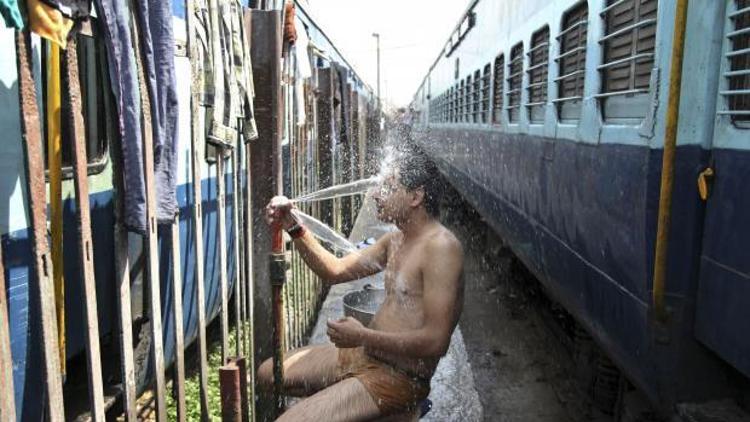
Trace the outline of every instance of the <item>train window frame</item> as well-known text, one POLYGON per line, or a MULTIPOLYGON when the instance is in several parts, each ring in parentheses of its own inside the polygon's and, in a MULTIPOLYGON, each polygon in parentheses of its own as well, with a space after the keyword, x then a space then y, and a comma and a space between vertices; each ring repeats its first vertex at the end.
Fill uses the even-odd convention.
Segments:
POLYGON ((506 81, 508 88, 505 93, 506 97, 505 106, 506 114, 509 124, 518 124, 520 121, 520 112, 522 105, 522 100, 524 61, 524 47, 523 42, 519 42, 511 48, 511 52, 507 64, 508 68, 507 70, 506 81), (514 73, 515 65, 519 65, 517 71, 514 73), (517 82, 513 80, 517 78, 517 82))
POLYGON ((490 122, 491 114, 491 70, 492 66, 491 63, 488 63, 484 66, 482 78, 481 111, 481 123, 486 124, 490 122))
POLYGON ((481 72, 478 68, 473 75, 472 97, 471 118, 471 122, 476 124, 480 122, 480 108, 481 94, 482 86, 481 88, 482 78, 481 72))
POLYGON ((527 102, 523 105, 526 107, 528 119, 531 124, 543 124, 545 117, 545 111, 548 99, 550 30, 549 25, 545 25, 532 33, 530 41, 530 47, 526 55, 530 63, 526 69, 527 81, 526 89, 527 93, 527 102))
POLYGON ((505 66, 505 56, 502 52, 494 59, 493 92, 492 121, 496 124, 501 124, 502 122, 504 100, 505 66))
MULTIPOLYGON (((103 173, 109 163, 112 140, 116 137, 113 117, 116 112, 114 96, 110 88, 107 56, 102 36, 95 30, 99 26, 94 22, 88 22, 76 35, 76 45, 79 64, 79 74, 87 160, 87 177, 103 173), (88 104, 91 91, 98 94, 96 105, 88 104), (97 134, 97 140, 89 139, 93 132, 97 134), (96 117, 89 117, 92 111, 98 112, 96 117), (91 153, 93 144, 97 146, 95 153, 91 153), (90 123, 97 123, 96 132, 90 123), (103 110, 103 119, 97 115, 103 110)), ((62 117, 61 136, 62 157, 61 176, 62 180, 69 180, 74 177, 73 148, 73 140, 66 136, 66 120, 62 117)), ((43 39, 41 85, 42 91, 41 118, 46 121, 47 84, 46 67, 49 41, 43 39)), ((47 126, 43 125, 45 142, 43 142, 45 178, 49 182, 47 130, 47 126)), ((64 100, 61 105, 61 117, 66 115, 66 104, 64 100)), ((64 58, 61 54, 61 67, 64 58)))
POLYGON ((561 123, 573 123, 580 120, 586 80, 586 61, 588 37, 589 33, 588 29, 589 9, 587 1, 582 1, 565 11, 561 20, 561 32, 555 37, 559 47, 559 53, 554 59, 558 66, 558 75, 555 79, 557 94, 557 98, 552 101, 556 106, 558 118, 561 123), (574 82, 571 90, 570 81, 574 82))
POLYGON ((594 96, 599 102, 603 120, 608 123, 629 124, 639 124, 648 115, 651 90, 651 75, 657 60, 656 38, 658 26, 658 0, 606 0, 604 7, 599 13, 603 26, 603 34, 598 40, 602 53, 602 62, 597 66, 601 79, 601 91, 594 96), (622 18, 627 12, 633 15, 622 23, 622 18), (626 83, 623 89, 618 87, 615 82, 626 83), (625 51, 625 57, 616 56, 621 50, 625 51), (621 20, 619 28, 617 19, 621 20))
POLYGON ((720 93, 722 108, 716 114, 728 117, 729 122, 737 129, 745 130, 750 129, 750 31, 750 9, 750 0, 734 0, 728 10, 724 33, 725 49, 722 74, 722 86, 720 93))
POLYGON ((466 88, 464 92, 465 97, 464 100, 463 120, 466 124, 470 122, 471 112, 471 102, 473 90, 472 89, 472 76, 470 73, 465 80, 466 81, 465 86, 466 88))
POLYGON ((465 84, 465 80, 462 79, 460 82, 460 86, 458 98, 458 109, 457 122, 463 122, 464 116, 464 103, 465 89, 466 91, 465 84))

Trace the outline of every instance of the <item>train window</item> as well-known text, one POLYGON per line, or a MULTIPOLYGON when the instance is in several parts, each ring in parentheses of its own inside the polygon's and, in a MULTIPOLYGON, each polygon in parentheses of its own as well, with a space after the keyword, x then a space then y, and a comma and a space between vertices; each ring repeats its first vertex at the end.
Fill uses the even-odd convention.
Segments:
MULTIPOLYGON (((109 140, 112 135, 112 121, 110 117, 113 111, 114 104, 110 88, 107 66, 106 52, 101 37, 97 38, 79 32, 76 44, 83 116, 88 170, 88 175, 100 173, 105 168, 107 161, 109 140)), ((73 140, 66 136, 62 136, 62 173, 64 178, 73 178, 73 140)), ((65 133, 67 122, 66 118, 68 106, 64 100, 61 107, 62 125, 63 134, 65 133)), ((43 91, 46 96, 46 75, 43 79, 43 91)), ((47 142, 44 142, 45 156, 47 151, 47 142)), ((45 158, 45 168, 49 164, 45 158)), ((97 27, 92 24, 92 29, 97 27)))
POLYGON ((728 71, 723 74, 728 79, 727 90, 722 91, 722 95, 727 99, 728 110, 720 113, 730 115, 733 121, 738 127, 750 128, 750 0, 735 0, 736 9, 729 14, 732 25, 729 26, 727 37, 729 41, 730 50, 727 54, 729 67, 728 71))
POLYGON ((602 72, 603 90, 597 96, 603 103, 604 117, 608 120, 620 120, 626 122, 636 121, 645 117, 648 107, 648 94, 651 74, 655 58, 655 40, 657 20, 657 0, 607 0, 606 6, 601 13, 605 26, 605 35, 598 41, 603 45, 604 61, 598 68, 602 72))
POLYGON ((457 122, 462 122, 464 118, 464 101, 465 89, 466 89, 464 80, 460 80, 460 87, 458 97, 457 122))
POLYGON ((523 44, 518 42, 511 50, 510 60, 508 64, 508 73, 507 82, 508 86, 506 108, 508 111, 508 118, 510 122, 514 123, 518 121, 519 115, 521 94, 523 74, 523 44))
POLYGON ((493 123, 501 123, 501 119, 503 103, 503 91, 505 63, 504 59, 504 55, 501 54, 495 59, 494 64, 493 96, 493 123))
POLYGON ((470 122, 471 115, 472 97, 472 75, 467 76, 465 86, 466 86, 464 102, 463 119, 464 122, 470 122))
POLYGON ((558 97, 555 101, 557 105, 560 121, 571 121, 579 119, 584 88, 588 14, 588 4, 584 1, 564 14, 562 25, 562 30, 557 39, 560 45, 560 55, 556 57, 559 67, 559 75, 557 79, 558 97))
POLYGON ((484 68, 483 72, 482 81, 482 91, 481 114, 481 123, 488 123, 490 119, 490 81, 491 65, 487 64, 484 68))
POLYGON ((472 115, 471 122, 476 123, 480 123, 480 110, 481 94, 482 86, 481 88, 482 79, 480 70, 476 70, 474 74, 474 81, 472 89, 472 115))
POLYGON ((459 102, 460 88, 458 83, 454 85, 453 104, 453 123, 457 123, 459 120, 459 102))
POLYGON ((528 93, 528 102, 526 105, 528 109, 531 122, 538 123, 544 121, 544 111, 547 101, 548 68, 549 52, 549 27, 545 27, 532 34, 531 48, 527 54, 529 56, 530 62, 527 72, 529 82, 527 87, 528 93))

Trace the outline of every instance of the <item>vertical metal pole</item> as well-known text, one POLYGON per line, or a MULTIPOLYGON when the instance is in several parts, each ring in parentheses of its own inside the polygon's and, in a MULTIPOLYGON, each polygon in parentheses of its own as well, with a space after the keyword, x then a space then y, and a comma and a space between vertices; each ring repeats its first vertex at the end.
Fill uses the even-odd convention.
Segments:
POLYGON ((239 189, 239 181, 238 179, 239 171, 238 148, 238 144, 232 151, 231 162, 233 171, 232 175, 233 189, 232 201, 233 217, 233 228, 232 233, 234 248, 234 282, 235 316, 235 330, 236 334, 235 349, 236 356, 242 356, 242 337, 241 298, 241 294, 240 287, 242 282, 240 272, 240 258, 239 217, 240 213, 238 208, 241 201, 238 201, 239 189))
POLYGON ((55 301, 56 305, 60 369, 64 379, 66 370, 65 309, 64 289, 63 236, 62 180, 61 104, 61 69, 60 48, 57 44, 49 42, 48 54, 46 66, 47 72, 47 96, 46 105, 48 164, 49 180, 51 245, 52 261, 52 272, 55 291, 55 301))
POLYGON ((58 336, 54 297, 54 288, 51 277, 52 265, 47 237, 46 216, 46 191, 43 161, 42 140, 39 111, 37 106, 35 86, 31 73, 30 46, 30 39, 28 31, 16 31, 16 49, 19 91, 19 106, 21 114, 21 129, 24 145, 27 189, 31 211, 31 227, 33 246, 35 283, 31 286, 40 310, 40 340, 45 388, 45 404, 49 418, 53 422, 64 421, 64 406, 58 344, 58 336))
POLYGON ((86 142, 84 136, 85 129, 82 113, 82 102, 78 70, 77 44, 74 37, 70 42, 65 53, 65 81, 68 88, 66 97, 67 111, 66 119, 69 123, 69 134, 74 144, 73 150, 75 194, 77 211, 78 239, 78 248, 84 295, 84 304, 86 323, 85 336, 87 344, 88 383, 92 420, 97 421, 104 421, 105 416, 99 335, 94 266, 87 170, 86 142))
POLYGON ((224 152, 222 149, 217 149, 216 167, 217 171, 217 195, 218 233, 219 267, 219 274, 221 301, 221 324, 222 364, 225 364, 229 355, 229 336, 228 303, 227 268, 226 237, 225 187, 224 152))
MULTIPOLYGON (((161 289, 159 269, 157 220, 156 213, 155 178, 154 170, 153 141, 150 98, 152 93, 149 92, 145 79, 144 59, 137 28, 134 33, 134 48, 137 53, 136 58, 141 101, 143 143, 143 168, 146 197, 146 214, 147 230, 146 235, 147 265, 149 280, 152 358, 155 374, 155 392, 157 421, 167 421, 166 402, 166 386, 164 366, 161 302, 161 289)), ((138 22, 135 27, 140 28, 138 22)))
POLYGON ((193 197, 193 228, 195 240, 195 278, 194 283, 198 321, 197 325, 199 352, 201 421, 209 421, 208 404, 208 370, 205 313, 204 258, 203 226, 202 211, 202 178, 201 174, 203 133, 201 123, 200 98, 203 82, 203 76, 197 63, 198 57, 198 45, 197 34, 195 24, 197 7, 194 0, 186 0, 189 51, 191 66, 191 98, 190 102, 191 110, 191 162, 193 197))
POLYGON ((233 363, 229 363, 219 368, 221 406, 222 422, 241 422, 242 418, 241 398, 240 387, 240 372, 238 367, 233 363))
POLYGON ((173 306, 175 341, 175 356, 173 385, 175 390, 177 402, 177 421, 184 422, 186 419, 185 373, 184 350, 184 335, 183 312, 182 296, 183 292, 182 288, 181 259, 181 249, 179 219, 179 213, 171 226, 172 271, 173 271, 172 285, 173 289, 173 306))

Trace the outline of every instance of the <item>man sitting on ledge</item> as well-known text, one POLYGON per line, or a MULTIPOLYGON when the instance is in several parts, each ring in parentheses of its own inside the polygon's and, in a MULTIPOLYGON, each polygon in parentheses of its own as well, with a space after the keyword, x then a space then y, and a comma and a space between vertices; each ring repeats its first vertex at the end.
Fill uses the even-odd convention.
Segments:
MULTIPOLYGON (((307 397, 284 413, 278 421, 320 421, 413 420, 417 418, 417 405, 429 395, 431 378, 441 357, 445 355, 462 308, 463 288, 462 274, 463 258, 462 246, 455 236, 437 220, 442 189, 436 166, 419 150, 413 146, 397 155, 390 169, 386 169, 381 187, 373 195, 379 219, 396 225, 399 230, 385 235, 366 249, 338 258, 329 252, 294 218, 290 201, 283 197, 275 197, 266 208, 267 222, 282 224, 294 240, 295 247, 309 267, 330 285, 356 280, 383 271, 386 294, 384 302, 367 328, 351 317, 328 322, 328 335, 334 345, 308 346, 288 352, 284 357, 284 392, 289 395, 307 397)), ((259 367, 258 380, 263 388, 273 389, 273 370, 270 358, 259 367)))

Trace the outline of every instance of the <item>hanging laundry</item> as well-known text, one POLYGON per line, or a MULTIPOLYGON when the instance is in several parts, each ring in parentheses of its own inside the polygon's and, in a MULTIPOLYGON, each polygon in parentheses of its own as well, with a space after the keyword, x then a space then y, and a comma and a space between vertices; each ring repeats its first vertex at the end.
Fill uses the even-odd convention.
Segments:
POLYGON ((74 21, 66 17, 58 10, 39 0, 27 0, 29 26, 33 32, 65 49, 67 45, 67 39, 71 29, 73 27, 74 21))
POLYGON ((250 15, 245 15, 242 7, 239 3, 235 2, 237 9, 235 24, 233 28, 235 52, 235 65, 241 100, 238 114, 242 119, 242 124, 243 136, 246 142, 257 138, 258 134, 255 120, 254 103, 254 86, 252 70, 252 65, 250 53, 250 42, 245 25, 245 21, 250 15))
POLYGON ((140 95, 135 58, 133 54, 133 39, 130 30, 130 20, 131 12, 128 1, 114 0, 98 0, 95 4, 103 32, 107 53, 110 81, 117 106, 118 120, 118 132, 122 157, 122 161, 124 208, 123 223, 128 229, 142 234, 146 233, 146 212, 144 179, 143 174, 140 95))
POLYGON ((17 0, 0 0, 0 14, 3 18, 7 27, 18 29, 23 29, 24 25, 24 21, 21 13, 19 5, 17 0))
POLYGON ((283 27, 284 33, 284 41, 290 45, 295 43, 297 38, 296 27, 295 23, 297 18, 295 17, 296 11, 295 6, 293 2, 288 2, 285 4, 284 17, 284 23, 283 27))
POLYGON ((297 38, 292 51, 294 55, 295 69, 295 83, 294 87, 297 107, 297 126, 304 126, 306 121, 304 81, 312 76, 312 70, 308 53, 309 49, 309 40, 305 26, 297 17, 294 22, 297 38))
POLYGON ((171 224, 178 210, 176 195, 177 161, 177 130, 178 108, 174 62, 174 36, 172 24, 172 11, 170 2, 159 0, 136 0, 135 5, 140 18, 140 39, 146 62, 143 64, 146 70, 147 84, 150 94, 151 115, 154 146, 154 164, 157 204, 157 220, 164 224, 171 224))
POLYGON ((65 17, 76 20, 77 19, 86 19, 90 14, 90 0, 44 0, 45 3, 55 9, 62 13, 65 17))

